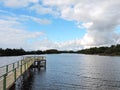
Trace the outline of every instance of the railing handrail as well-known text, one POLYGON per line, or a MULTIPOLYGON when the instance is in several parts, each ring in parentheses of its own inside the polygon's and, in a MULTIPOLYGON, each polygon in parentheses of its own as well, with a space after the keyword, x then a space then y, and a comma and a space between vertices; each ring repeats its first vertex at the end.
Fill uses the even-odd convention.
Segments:
MULTIPOLYGON (((26 64, 24 63, 23 63, 18 66, 9 71, 4 73, 4 74, 0 76, 0 78, 4 76, 6 74, 8 74, 18 68, 22 65, 26 64)), ((3 66, 2 68, 16 63, 24 60, 20 60, 18 61, 17 61, 13 63, 3 66)), ((0 66, 0 68, 1 68, 1 67, 0 66)))
POLYGON ((10 65, 14 63, 18 63, 16 62, 20 61, 24 59, 24 55, 21 59, 21 60, 16 61, 8 64, 6 65, 0 66, 0 68, 2 68, 8 65, 10 65))
MULTIPOLYGON (((22 56, 21 60, 16 61, 8 64, 7 65, 12 65, 10 64, 17 63, 19 61, 24 60, 24 58, 33 57, 42 57, 47 58, 44 56, 22 56)), ((0 68, 2 68, 6 66, 6 65, 2 65, 4 66, 0 66, 0 68)))
MULTIPOLYGON (((6 66, 12 65, 25 60, 27 58, 31 58, 40 57, 44 57, 45 60, 47 58, 44 56, 25 56, 27 57, 22 57, 22 59, 18 61, 16 61, 12 63, 2 66, 0 68, 4 68, 5 67, 6 69, 6 66)), ((23 65, 27 62, 25 62, 19 65, 19 66, 22 65, 23 65)), ((4 74, 0 76, 0 78, 6 74, 5 72, 4 74)), ((13 71, 13 69, 7 72, 8 73, 10 72, 13 71)), ((20 68, 18 66, 16 68, 20 68)))

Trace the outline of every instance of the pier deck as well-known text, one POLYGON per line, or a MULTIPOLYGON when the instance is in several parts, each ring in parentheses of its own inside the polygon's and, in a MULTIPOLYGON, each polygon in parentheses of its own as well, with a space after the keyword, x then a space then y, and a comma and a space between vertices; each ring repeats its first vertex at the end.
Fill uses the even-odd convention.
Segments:
POLYGON ((45 67, 46 65, 46 57, 44 56, 28 56, 26 57, 25 57, 21 60, 17 62, 4 66, 0 67, 0 90, 8 90, 16 81, 21 75, 33 65, 34 66, 37 61, 37 64, 35 65, 40 66, 39 63, 41 63, 41 61, 45 62, 45 67))

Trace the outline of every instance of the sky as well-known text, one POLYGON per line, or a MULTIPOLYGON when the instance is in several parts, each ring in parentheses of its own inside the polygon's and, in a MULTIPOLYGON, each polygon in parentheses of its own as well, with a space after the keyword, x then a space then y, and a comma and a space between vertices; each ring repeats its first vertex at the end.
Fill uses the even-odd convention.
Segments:
POLYGON ((80 50, 85 48, 105 46, 109 46, 114 44, 120 44, 120 0, 0 0, 0 48, 22 48, 26 50, 44 50, 48 49, 69 50, 80 50))

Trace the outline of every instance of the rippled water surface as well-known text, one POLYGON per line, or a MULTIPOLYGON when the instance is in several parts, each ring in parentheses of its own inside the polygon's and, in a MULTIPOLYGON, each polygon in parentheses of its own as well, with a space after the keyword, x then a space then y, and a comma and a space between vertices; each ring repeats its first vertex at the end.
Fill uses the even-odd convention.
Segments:
POLYGON ((46 55, 47 59, 47 63, 46 70, 44 69, 39 70, 37 69, 33 70, 32 73, 31 77, 28 80, 24 81, 22 86, 17 86, 16 90, 120 90, 120 57, 114 56, 115 57, 109 56, 105 56, 89 55, 71 54, 56 54, 58 55, 52 54, 54 55, 46 55))

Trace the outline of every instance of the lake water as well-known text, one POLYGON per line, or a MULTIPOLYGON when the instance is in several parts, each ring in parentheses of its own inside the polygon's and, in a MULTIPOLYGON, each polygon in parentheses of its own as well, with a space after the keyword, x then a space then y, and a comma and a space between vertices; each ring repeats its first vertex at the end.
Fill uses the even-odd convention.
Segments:
POLYGON ((47 64, 46 69, 38 70, 37 69, 32 72, 32 76, 27 80, 23 82, 22 86, 20 86, 17 84, 19 86, 15 86, 17 87, 16 90, 120 90, 120 57, 114 56, 105 56, 91 55, 73 54, 53 54, 49 55, 46 55, 47 59, 47 64))

